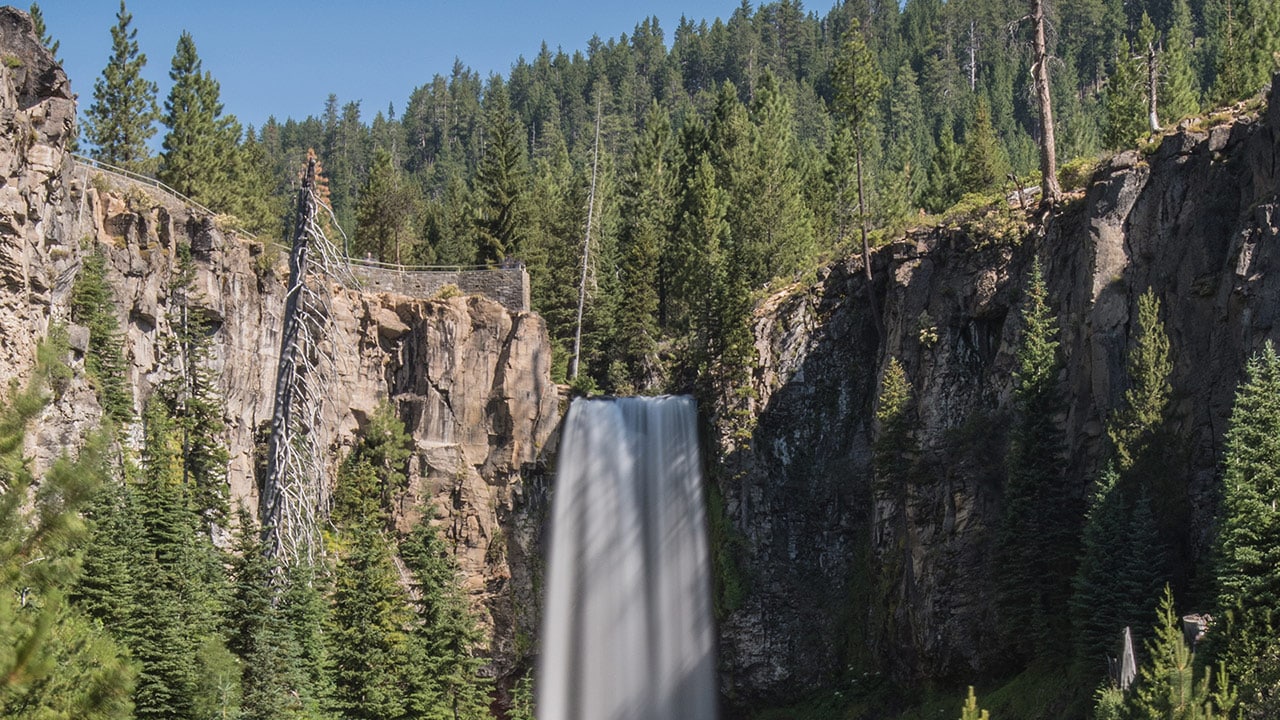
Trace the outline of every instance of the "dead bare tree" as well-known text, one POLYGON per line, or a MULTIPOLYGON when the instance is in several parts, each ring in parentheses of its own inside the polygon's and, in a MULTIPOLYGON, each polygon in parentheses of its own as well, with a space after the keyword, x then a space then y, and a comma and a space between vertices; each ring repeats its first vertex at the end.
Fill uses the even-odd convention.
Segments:
POLYGON ((1030 13, 1029 18, 1033 26, 1033 59, 1031 68, 1036 95, 1041 118, 1042 130, 1040 141, 1040 161, 1042 180, 1042 202, 1053 204, 1061 199, 1061 190, 1057 177, 1055 136, 1051 102, 1050 84, 1045 26, 1046 21, 1045 16, 1044 0, 1030 0, 1030 13))
POLYGON ((320 547, 320 529, 329 505, 329 485, 326 472, 325 411, 337 360, 332 323, 332 287, 335 279, 349 285, 355 284, 345 257, 327 237, 317 215, 321 209, 328 210, 317 194, 316 160, 310 157, 299 193, 278 364, 266 471, 261 494, 260 513, 266 554, 287 564, 313 561, 320 547))

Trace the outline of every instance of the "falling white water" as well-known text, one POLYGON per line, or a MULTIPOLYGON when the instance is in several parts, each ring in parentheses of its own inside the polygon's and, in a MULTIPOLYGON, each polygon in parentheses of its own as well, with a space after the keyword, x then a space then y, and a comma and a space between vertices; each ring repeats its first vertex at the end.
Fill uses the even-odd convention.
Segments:
POLYGON ((714 636, 710 599, 711 588, 694 401, 687 397, 575 399, 564 422, 555 489, 536 705, 538 720, 714 720, 716 713, 714 636))

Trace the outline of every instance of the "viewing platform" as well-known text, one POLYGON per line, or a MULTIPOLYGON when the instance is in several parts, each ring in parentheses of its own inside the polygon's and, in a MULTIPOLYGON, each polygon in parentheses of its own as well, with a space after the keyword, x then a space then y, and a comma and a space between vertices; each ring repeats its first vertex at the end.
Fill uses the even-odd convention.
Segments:
MULTIPOLYGON (((392 292, 412 297, 429 299, 437 296, 453 285, 463 295, 480 295, 496 301, 512 312, 526 312, 530 310, 530 279, 523 263, 509 262, 497 267, 481 266, 412 266, 348 257, 346 261, 354 277, 362 289, 380 292, 392 292)), ((72 154, 75 170, 86 175, 101 173, 116 181, 145 188, 150 191, 160 193, 171 201, 212 217, 217 213, 156 179, 80 155, 72 154)), ((239 229, 236 234, 257 242, 265 241, 239 229)), ((278 244, 274 239, 266 242, 278 244)))

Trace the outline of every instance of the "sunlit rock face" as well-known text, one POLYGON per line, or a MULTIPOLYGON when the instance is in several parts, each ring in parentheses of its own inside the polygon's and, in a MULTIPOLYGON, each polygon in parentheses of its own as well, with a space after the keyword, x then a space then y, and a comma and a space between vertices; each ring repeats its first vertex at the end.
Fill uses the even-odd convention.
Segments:
MULTIPOLYGON (((101 249, 123 339, 135 411, 174 370, 167 343, 178 320, 174 289, 179 246, 190 246, 195 269, 193 309, 205 315, 212 327, 212 363, 225 405, 226 443, 230 456, 226 478, 231 499, 256 510, 255 464, 261 429, 270 422, 287 272, 284 254, 269 244, 241 236, 170 195, 75 163, 66 149, 76 111, 69 80, 33 34, 29 17, 11 7, 0 12, 0 75, 0 385, 30 377, 38 344, 55 324, 69 327, 73 379, 52 401, 28 435, 29 453, 40 466, 79 444, 101 421, 102 411, 82 368, 88 330, 69 324, 71 290, 85 252, 101 249)), ((335 468, 360 427, 382 402, 392 401, 416 443, 408 487, 396 500, 398 525, 405 529, 421 518, 439 525, 461 564, 465 591, 489 634, 490 671, 500 676, 517 671, 526 660, 538 624, 537 553, 545 493, 540 480, 540 455, 558 421, 559 393, 550 378, 550 348, 542 318, 478 296, 434 299, 333 286, 334 378, 321 432, 335 468)), ((137 442, 140 428, 125 429, 137 442)))
MULTIPOLYGON (((1168 478, 1164 512, 1178 520, 1174 567, 1185 578, 1208 549, 1224 429, 1244 361, 1267 339, 1280 339, 1280 203, 1280 104, 1273 95, 1269 110, 1203 131, 1176 130, 1152 154, 1124 153, 1104 163, 1086 189, 1004 241, 959 226, 916 231, 876 252, 872 264, 880 323, 871 315, 859 257, 822 269, 816 283, 787 288, 757 309, 755 331, 759 361, 749 405, 755 424, 748 443, 739 440, 723 421, 716 477, 729 521, 733 583, 744 590, 720 623, 722 689, 735 705, 780 703, 869 681, 879 672, 906 680, 970 681, 1010 661, 998 637, 991 550, 1002 501, 1015 346, 1021 333, 1019 307, 1032 258, 1039 255, 1059 322, 1068 410, 1062 419, 1070 452, 1066 479, 1081 500, 1101 461, 1106 417, 1122 401, 1138 296, 1150 288, 1158 295, 1174 354, 1172 428, 1179 440, 1176 477, 1168 478), (900 360, 913 387, 920 474, 903 486, 872 493, 873 405, 880 377, 890 357, 900 360)), ((721 406, 710 414, 732 418, 721 406)))

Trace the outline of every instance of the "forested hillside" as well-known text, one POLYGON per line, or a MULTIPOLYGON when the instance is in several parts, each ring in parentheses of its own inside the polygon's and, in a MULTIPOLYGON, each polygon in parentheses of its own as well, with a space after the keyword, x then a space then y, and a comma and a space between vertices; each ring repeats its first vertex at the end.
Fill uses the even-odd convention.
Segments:
MULTIPOLYGON (((775 278, 785 281, 850 248, 864 219, 876 238, 952 206, 966 194, 1006 193, 1035 183, 1040 122, 1032 88, 1029 3, 1010 0, 847 2, 826 10, 787 0, 755 6, 746 0, 730 17, 663 28, 652 17, 608 40, 592 37, 585 54, 544 48, 535 58, 517 58, 506 76, 481 77, 459 59, 449 74, 425 78, 400 107, 371 108, 331 95, 316 116, 276 119, 247 130, 222 112, 217 81, 201 69, 192 35, 181 36, 172 63, 173 91, 159 105, 141 70, 123 5, 112 64, 95 86, 83 129, 84 149, 100 159, 156 174, 172 186, 258 232, 285 237, 290 196, 308 147, 320 153, 336 218, 349 237, 351 254, 406 264, 488 264, 511 258, 527 263, 533 278, 533 305, 550 323, 561 378, 568 373, 588 216, 591 221, 581 368, 585 385, 621 391, 670 387, 674 365, 733 374, 750 362, 742 331, 751 296, 775 278), (161 155, 149 158, 145 142, 158 117, 164 139, 161 155)), ((1046 4, 1056 148, 1070 176, 1090 167, 1101 152, 1123 148, 1208 108, 1254 95, 1266 82, 1280 43, 1280 8, 1266 0, 1075 0, 1046 4)))

